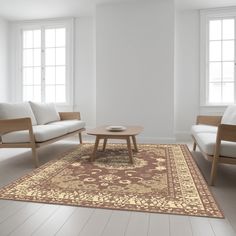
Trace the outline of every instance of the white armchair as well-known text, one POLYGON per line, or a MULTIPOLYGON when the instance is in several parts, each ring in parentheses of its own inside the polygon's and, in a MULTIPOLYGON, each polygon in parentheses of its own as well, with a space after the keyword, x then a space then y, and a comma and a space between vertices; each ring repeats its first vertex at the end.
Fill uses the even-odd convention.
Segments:
POLYGON ((198 146, 203 155, 209 160, 212 161, 212 164, 210 180, 210 185, 214 185, 215 180, 217 171, 217 167, 219 163, 236 164, 236 105, 228 107, 224 113, 223 117, 219 116, 198 116, 196 124, 192 126, 191 133, 194 141, 193 148, 194 152, 196 150, 196 146, 198 146))

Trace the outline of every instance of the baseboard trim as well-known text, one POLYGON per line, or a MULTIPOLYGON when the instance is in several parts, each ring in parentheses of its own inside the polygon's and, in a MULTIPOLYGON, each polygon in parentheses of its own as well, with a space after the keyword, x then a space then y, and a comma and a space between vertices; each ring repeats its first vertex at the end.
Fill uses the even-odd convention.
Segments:
POLYGON ((186 142, 192 141, 191 135, 190 132, 177 132, 176 131, 175 136, 177 142, 184 141, 188 141, 186 142))

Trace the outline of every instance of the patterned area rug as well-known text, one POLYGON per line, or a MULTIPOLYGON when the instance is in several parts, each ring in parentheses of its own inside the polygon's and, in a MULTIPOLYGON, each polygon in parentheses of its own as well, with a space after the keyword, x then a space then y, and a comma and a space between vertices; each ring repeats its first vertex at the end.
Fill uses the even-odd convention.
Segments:
POLYGON ((93 148, 93 144, 84 144, 76 150, 67 154, 60 159, 49 162, 25 176, 0 190, 0 198, 7 199, 38 202, 93 207, 126 210, 179 214, 184 215, 216 217, 222 218, 223 216, 207 186, 186 145, 138 145, 139 152, 134 154, 134 164, 130 165, 126 145, 122 144, 109 144, 105 152, 98 151, 96 161, 92 163, 88 160, 93 148))

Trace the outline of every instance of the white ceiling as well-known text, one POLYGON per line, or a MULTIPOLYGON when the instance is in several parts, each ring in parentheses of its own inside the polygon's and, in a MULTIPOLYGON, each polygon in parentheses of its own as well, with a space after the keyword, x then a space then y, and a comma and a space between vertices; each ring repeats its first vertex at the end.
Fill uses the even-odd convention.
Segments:
MULTIPOLYGON (((95 11, 95 5, 99 4, 115 2, 136 1, 146 1, 144 0, 0 0, 0 17, 10 20, 21 20, 38 19, 49 18, 68 17, 72 17, 93 15, 95 11)), ((230 6, 236 6, 236 0, 174 0, 177 8, 182 9, 197 9, 210 8, 230 6)), ((158 0, 152 0, 155 1, 160 1, 158 0)))
POLYGON ((122 2, 146 1, 144 0, 0 0, 0 17, 13 21, 20 20, 42 19, 49 18, 56 18, 85 16, 89 16, 94 14, 96 4, 115 3, 122 2))
POLYGON ((177 8, 184 9, 201 9, 212 8, 223 7, 236 6, 236 0, 175 0, 175 5, 176 3, 177 8))
POLYGON ((47 18, 68 17, 72 17, 88 15, 92 15, 94 10, 94 0, 0 0, 0 17, 10 20, 19 20, 40 19, 47 18))

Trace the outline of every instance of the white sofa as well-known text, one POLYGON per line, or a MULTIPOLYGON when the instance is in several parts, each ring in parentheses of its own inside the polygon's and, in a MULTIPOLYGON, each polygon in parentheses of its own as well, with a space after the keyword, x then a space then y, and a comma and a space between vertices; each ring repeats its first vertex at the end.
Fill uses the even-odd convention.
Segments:
POLYGON ((236 105, 232 105, 227 108, 222 116, 198 116, 196 125, 193 125, 191 129, 191 134, 193 138, 194 142, 193 150, 195 151, 197 145, 200 150, 207 159, 212 161, 212 167, 211 171, 210 184, 213 186, 216 175, 218 162, 219 163, 236 164, 236 105))
POLYGON ((23 103, 18 103, 14 104, 6 103, 0 103, 0 148, 31 148, 36 167, 40 166, 39 165, 36 149, 37 148, 50 143, 54 142, 71 135, 79 134, 80 143, 82 143, 82 139, 81 132, 85 130, 85 122, 80 120, 80 112, 57 112, 55 108, 54 104, 44 104, 29 102, 25 102, 23 103))

